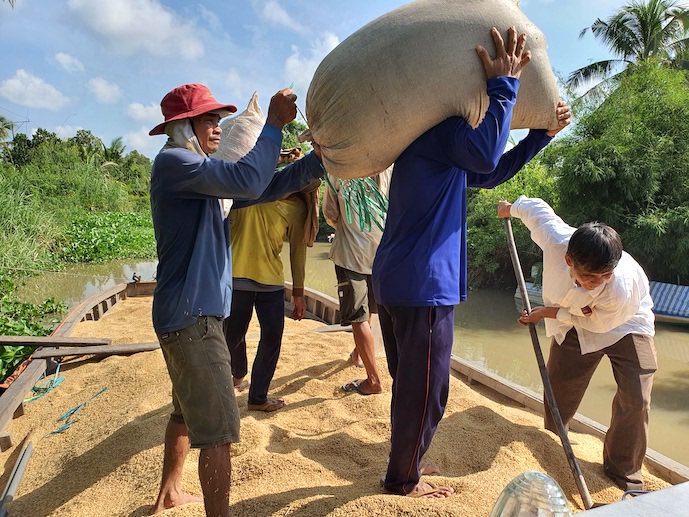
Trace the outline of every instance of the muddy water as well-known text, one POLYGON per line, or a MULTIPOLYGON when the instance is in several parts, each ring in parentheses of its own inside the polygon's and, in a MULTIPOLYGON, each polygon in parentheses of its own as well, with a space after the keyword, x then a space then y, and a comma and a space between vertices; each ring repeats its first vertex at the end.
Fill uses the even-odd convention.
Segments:
MULTIPOLYGON (((456 308, 454 353, 516 383, 541 393, 542 385, 529 332, 516 323, 518 313, 511 290, 484 290, 469 293, 468 300, 456 308)), ((689 347, 689 327, 658 324, 656 339, 659 369, 655 377, 650 425, 650 447, 661 453, 685 465, 689 465, 689 347)), ((64 300, 71 308, 84 298, 102 290, 130 280, 135 272, 144 280, 153 279, 155 275, 155 262, 137 261, 118 261, 102 265, 75 266, 62 273, 51 273, 29 280, 20 292, 21 297, 29 301, 40 301, 49 296, 64 300)), ((607 425, 610 417, 610 406, 616 388, 609 362, 605 358, 593 378, 579 411, 587 417, 607 425)), ((309 287, 336 297, 335 276, 332 262, 327 258, 329 247, 328 243, 317 243, 308 252, 306 282, 309 287)), ((538 329, 541 347, 546 358, 550 346, 541 324, 538 329)), ((288 281, 291 277, 288 264, 285 264, 285 276, 288 281)))

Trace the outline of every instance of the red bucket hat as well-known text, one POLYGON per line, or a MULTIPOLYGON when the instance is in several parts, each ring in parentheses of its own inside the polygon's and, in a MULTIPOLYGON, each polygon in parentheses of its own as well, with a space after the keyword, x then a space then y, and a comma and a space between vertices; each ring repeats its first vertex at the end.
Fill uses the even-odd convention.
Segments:
POLYGON ((205 113, 214 112, 218 112, 221 118, 237 111, 236 106, 229 104, 221 104, 217 102, 208 88, 201 84, 185 84, 174 89, 164 96, 161 102, 161 108, 165 121, 154 128, 148 134, 152 136, 165 133, 165 126, 169 122, 186 118, 191 118, 205 113))

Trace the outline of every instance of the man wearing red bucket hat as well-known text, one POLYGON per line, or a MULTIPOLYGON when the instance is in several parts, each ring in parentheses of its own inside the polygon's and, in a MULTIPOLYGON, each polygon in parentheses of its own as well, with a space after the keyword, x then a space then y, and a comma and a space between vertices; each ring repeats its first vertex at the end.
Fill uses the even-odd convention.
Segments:
POLYGON ((231 470, 230 443, 239 441, 239 414, 233 386, 229 353, 223 332, 222 320, 230 314, 232 280, 228 206, 239 207, 280 199, 303 188, 323 174, 318 144, 312 153, 276 173, 282 138, 281 128, 296 117, 296 97, 289 88, 272 96, 265 125, 253 149, 235 163, 208 157, 217 150, 221 136, 220 119, 236 111, 235 105, 217 103, 207 86, 197 84, 187 84, 174 89, 163 98, 161 106, 165 121, 151 130, 150 135, 167 134, 168 140, 155 159, 151 175, 150 199, 159 260, 152 312, 154 325, 171 378, 173 408, 165 435, 165 450, 160 492, 152 513, 192 502, 204 502, 207 517, 229 517, 229 497, 231 470), (184 493, 181 486, 182 467, 190 447, 200 448, 199 471, 204 499, 184 493))

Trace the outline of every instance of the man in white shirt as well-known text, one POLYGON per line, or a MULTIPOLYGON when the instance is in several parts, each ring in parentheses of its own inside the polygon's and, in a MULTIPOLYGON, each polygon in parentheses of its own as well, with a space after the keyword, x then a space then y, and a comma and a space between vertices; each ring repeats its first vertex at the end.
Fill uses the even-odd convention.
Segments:
MULTIPOLYGON (((348 393, 355 392, 365 396, 383 392, 375 356, 375 343, 371 325, 372 314, 378 314, 377 305, 371 285, 372 264, 383 232, 374 222, 370 222, 370 228, 362 228, 362 222, 355 210, 350 211, 351 219, 347 216, 348 210, 344 192, 345 185, 342 180, 329 175, 329 186, 326 187, 322 207, 324 218, 335 230, 329 257, 334 262, 338 284, 338 296, 340 304, 341 325, 351 324, 355 347, 350 356, 352 363, 359 367, 358 359, 366 369, 367 379, 356 379, 343 385, 342 389, 348 393)), ((376 183, 381 195, 387 197, 392 171, 391 167, 372 178, 376 183)))
MULTIPOLYGON (((529 229, 533 240, 543 251, 543 292, 544 307, 534 307, 530 313, 518 319, 523 326, 545 320, 546 335, 552 339, 547 368, 559 410, 566 427, 574 415, 592 376, 603 356, 608 355, 617 384, 617 392, 613 400, 611 423, 604 442, 604 471, 623 490, 644 488, 641 469, 647 446, 649 413, 653 378, 657 365, 654 343, 654 319, 648 279, 640 265, 624 250, 617 231, 601 223, 588 223, 576 229, 566 224, 544 200, 522 196, 512 204, 501 200, 498 205, 498 217, 519 217, 529 229)), ((557 430, 546 403, 545 427, 553 432, 557 430)))

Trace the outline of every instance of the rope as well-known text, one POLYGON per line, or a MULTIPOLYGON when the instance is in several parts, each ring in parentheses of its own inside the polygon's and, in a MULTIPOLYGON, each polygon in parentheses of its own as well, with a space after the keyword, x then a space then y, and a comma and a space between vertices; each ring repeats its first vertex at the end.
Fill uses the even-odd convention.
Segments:
POLYGON ((75 418, 79 411, 84 407, 93 399, 102 393, 107 389, 107 385, 100 390, 85 401, 71 409, 58 418, 58 421, 63 421, 67 422, 56 430, 46 434, 44 438, 52 435, 61 433, 67 430, 72 424, 76 423, 80 419, 75 418))
POLYGON ((40 383, 39 385, 38 381, 31 390, 35 395, 29 398, 24 400, 24 404, 38 399, 42 397, 48 393, 60 384, 65 380, 64 376, 58 377, 61 365, 58 363, 56 370, 52 379, 47 379, 40 383))

